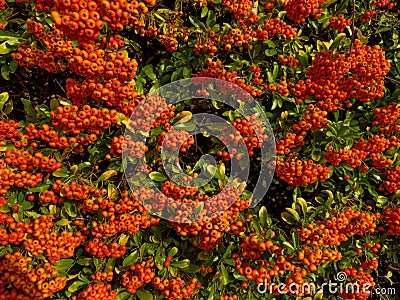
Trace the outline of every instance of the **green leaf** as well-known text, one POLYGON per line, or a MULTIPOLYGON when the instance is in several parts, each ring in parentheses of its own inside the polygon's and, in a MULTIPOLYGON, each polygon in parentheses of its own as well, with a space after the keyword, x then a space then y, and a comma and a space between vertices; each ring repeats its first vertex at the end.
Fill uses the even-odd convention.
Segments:
POLYGON ((21 210, 23 210, 23 211, 31 209, 33 207, 33 203, 29 201, 26 201, 22 202, 21 206, 21 210))
POLYGON ((299 239, 298 235, 294 232, 292 232, 292 238, 294 247, 297 248, 299 244, 299 239))
POLYGON ((301 207, 304 217, 306 217, 307 211, 307 202, 302 198, 300 197, 296 199, 297 202, 301 207))
POLYGON ((18 67, 18 63, 17 62, 13 60, 13 61, 10 62, 8 68, 9 66, 9 71, 10 73, 14 73, 18 67))
POLYGON ((78 264, 82 266, 87 266, 91 264, 92 260, 92 258, 80 258, 76 261, 77 263, 78 264))
POLYGON ((167 180, 168 178, 163 174, 159 172, 155 171, 154 171, 150 173, 149 176, 151 180, 156 181, 163 182, 167 180))
POLYGON ((206 6, 202 8, 201 14, 201 18, 203 18, 207 15, 208 11, 208 7, 206 6))
POLYGON ((178 252, 178 248, 176 247, 174 247, 170 249, 168 253, 168 256, 172 256, 171 257, 177 254, 178 252))
POLYGON ((76 281, 74 282, 68 287, 68 291, 71 292, 75 292, 81 287, 84 285, 86 285, 86 283, 81 281, 76 281))
POLYGON ((118 174, 118 172, 114 170, 108 170, 103 173, 102 174, 98 179, 97 182, 100 182, 105 181, 118 174))
POLYGON ((196 127, 197 126, 193 123, 191 122, 187 122, 185 123, 180 123, 176 125, 174 125, 174 127, 176 130, 193 131, 196 127))
POLYGON ((9 80, 10 79, 9 74, 10 73, 9 70, 8 65, 5 64, 1 66, 1 72, 2 76, 5 80, 9 80))
POLYGON ((299 61, 302 67, 308 67, 309 63, 308 62, 308 56, 305 51, 301 50, 299 52, 299 57, 298 55, 299 61))
POLYGON ((64 166, 59 169, 53 172, 52 175, 55 177, 64 178, 69 176, 69 170, 64 166))
POLYGON ((171 78, 171 82, 173 82, 181 78, 182 78, 183 72, 184 67, 179 67, 177 70, 172 73, 171 78))
POLYGON ((274 49, 266 49, 265 51, 265 55, 268 56, 273 56, 277 54, 277 51, 274 49))
POLYGON ((0 111, 3 111, 3 108, 5 104, 9 98, 9 94, 8 92, 4 92, 0 94, 0 111))
POLYGON ((137 259, 139 254, 137 250, 134 250, 133 252, 124 259, 122 264, 125 268, 125 266, 129 266, 135 263, 136 263, 137 259))
POLYGON ((11 101, 9 101, 6 103, 5 104, 3 111, 6 114, 10 114, 12 112, 13 108, 13 101, 9 100, 11 101))
POLYGON ((28 188, 28 191, 32 193, 42 193, 42 192, 47 190, 49 189, 51 185, 47 184, 48 185, 44 185, 33 188, 28 188))
POLYGON ((141 289, 138 289, 136 292, 136 296, 141 300, 152 300, 154 299, 152 293, 150 291, 141 289))
MULTIPOLYGON (((0 30, 0 40, 5 41, 3 40, 8 41, 12 39, 21 40, 23 39, 19 34, 12 32, 4 30, 0 30)), ((9 2, 11 2, 10 0, 9 2)))
POLYGON ((68 219, 62 219, 60 220, 55 223, 59 226, 65 226, 69 224, 70 223, 68 219))
POLYGON ((119 293, 117 297, 116 296, 115 300, 127 300, 131 295, 130 293, 126 292, 121 292, 123 293, 119 293))
POLYGON ((229 282, 229 275, 226 268, 222 263, 221 266, 222 279, 222 283, 223 285, 227 285, 229 282))
POLYGON ((318 291, 313 298, 313 300, 322 300, 323 298, 323 291, 318 291))
POLYGON ((261 228, 257 218, 254 215, 251 220, 252 222, 252 226, 253 224, 254 229, 257 233, 261 234, 261 228))
POLYGON ((35 110, 32 105, 31 101, 23 98, 21 98, 22 104, 23 102, 25 112, 26 112, 28 117, 33 118, 37 117, 36 116, 36 114, 35 110))
POLYGON ((296 221, 299 221, 300 219, 300 217, 297 211, 291 208, 286 208, 287 211, 294 217, 296 221))
POLYGON ((212 27, 216 22, 216 15, 213 11, 209 10, 208 12, 208 16, 206 21, 206 25, 209 27, 212 27))
POLYGON ((202 260, 204 261, 209 259, 212 255, 212 251, 208 250, 209 251, 204 251, 199 253, 197 256, 198 260, 202 260))
POLYGON ((296 221, 292 215, 287 212, 282 212, 281 214, 281 218, 287 223, 291 225, 296 223, 296 221))
POLYGON ((8 48, 7 46, 7 42, 4 42, 0 44, 0 55, 4 55, 7 54, 12 51, 12 48, 8 48))
POLYGON ((339 33, 336 37, 332 43, 329 48, 329 50, 333 50, 337 49, 340 45, 340 44, 346 36, 346 34, 344 33, 339 33))
POLYGON ((198 28, 203 27, 201 22, 196 18, 192 16, 189 16, 189 20, 194 26, 198 28))
POLYGON ((50 100, 50 109, 52 110, 56 110, 56 108, 60 105, 58 100, 54 98, 50 100))
POLYGON ((76 261, 73 259, 61 259, 61 260, 55 263, 54 268, 60 273, 66 272, 74 263, 76 261))
POLYGON ((192 72, 190 68, 186 66, 183 68, 183 74, 184 78, 190 78, 192 74, 192 72))
POLYGON ((75 203, 68 202, 64 202, 64 207, 68 215, 72 217, 76 217, 77 215, 77 211, 75 203))
POLYGON ((186 268, 190 265, 190 261, 189 259, 185 259, 181 261, 172 262, 170 265, 175 268, 182 268, 180 269, 186 268))
POLYGON ((294 250, 294 248, 292 244, 286 241, 284 241, 283 244, 284 245, 288 247, 293 250, 294 250))
POLYGON ((267 220, 268 214, 267 210, 265 206, 262 206, 259 211, 259 217, 261 226, 265 228, 267 224, 267 220))

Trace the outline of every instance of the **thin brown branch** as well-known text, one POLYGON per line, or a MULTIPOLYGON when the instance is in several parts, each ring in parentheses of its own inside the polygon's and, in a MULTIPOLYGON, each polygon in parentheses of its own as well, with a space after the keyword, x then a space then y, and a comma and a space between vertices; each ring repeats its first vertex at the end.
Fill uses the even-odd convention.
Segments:
POLYGON ((352 0, 352 9, 351 22, 352 22, 351 27, 352 37, 351 37, 350 52, 352 49, 354 44, 355 38, 355 15, 356 11, 355 4, 355 0, 352 0))
POLYGON ((400 81, 392 78, 390 77, 386 77, 388 76, 384 77, 386 79, 397 84, 400 84, 400 81))

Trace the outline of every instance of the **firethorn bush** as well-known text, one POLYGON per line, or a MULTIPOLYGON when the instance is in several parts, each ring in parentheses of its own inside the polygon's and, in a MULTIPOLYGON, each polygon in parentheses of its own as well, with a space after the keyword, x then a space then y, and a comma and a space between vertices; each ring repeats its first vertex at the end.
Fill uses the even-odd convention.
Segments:
MULTIPOLYGON (((0 300, 76 299, 145 300, 158 299, 194 299, 217 300, 254 299, 398 299, 400 292, 400 46, 399 1, 390 0, 91 0, 0 0, 0 300), (205 77, 219 79, 235 84, 258 102, 269 119, 276 144, 272 165, 275 170, 271 184, 263 200, 255 208, 250 205, 257 176, 266 166, 260 162, 263 141, 269 137, 257 112, 243 117, 241 111, 215 100, 206 100, 210 92, 200 87, 196 92, 201 98, 170 104, 153 90, 181 79, 205 77), (251 172, 248 181, 226 188, 232 205, 226 210, 200 222, 169 221, 154 213, 170 209, 184 210, 188 204, 198 204, 198 214, 215 194, 214 210, 228 201, 218 193, 229 183, 232 160, 244 161, 236 145, 243 140, 248 153, 251 172), (205 132, 190 136, 186 130, 194 128, 193 115, 199 113, 213 114, 225 119, 237 131, 218 138, 205 132), (144 184, 139 190, 131 191, 124 173, 127 155, 133 160, 144 158, 147 165, 134 171, 147 172, 164 196, 157 195, 144 184), (181 166, 172 172, 184 172, 183 182, 192 184, 204 169, 214 176, 203 186, 181 186, 166 174, 161 157, 162 150, 172 162, 181 166), (319 286, 330 281, 371 286, 368 290, 314 289, 308 284, 319 286), (140 129, 151 128, 144 140, 134 140, 124 134, 130 125, 140 129), (206 152, 214 157, 217 165, 205 167, 199 159, 206 152), (134 111, 145 118, 128 120, 134 111), (292 285, 307 287, 293 290, 292 285)), ((219 93, 230 93, 221 84, 219 93)))

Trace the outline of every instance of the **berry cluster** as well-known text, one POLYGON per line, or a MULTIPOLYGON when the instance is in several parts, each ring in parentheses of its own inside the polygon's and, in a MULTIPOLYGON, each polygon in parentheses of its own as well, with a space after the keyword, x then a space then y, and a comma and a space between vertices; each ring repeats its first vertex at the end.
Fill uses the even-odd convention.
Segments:
POLYGON ((380 155, 376 153, 372 153, 371 152, 370 157, 373 162, 373 166, 377 167, 379 169, 385 169, 393 165, 393 161, 390 159, 389 159, 383 155, 380 155))
POLYGON ((104 281, 111 282, 113 279, 113 271, 112 273, 113 268, 112 266, 108 266, 107 268, 108 272, 97 272, 91 275, 92 280, 95 282, 99 282, 104 281))
POLYGON ((325 164, 317 164, 311 160, 299 160, 287 161, 285 162, 282 158, 278 158, 276 166, 276 173, 279 178, 283 180, 290 185, 296 186, 307 185, 312 184, 318 181, 323 182, 327 180, 331 170, 325 164))
POLYGON ((112 290, 111 288, 111 284, 104 285, 106 284, 102 283, 97 283, 95 284, 89 284, 86 288, 86 289, 82 291, 76 296, 72 296, 71 300, 96 300, 100 299, 109 300, 115 300, 119 293, 117 290, 112 290))
MULTIPOLYGON (((67 95, 72 101, 74 105, 81 106, 85 103, 85 99, 92 99, 98 101, 104 101, 109 106, 123 107, 126 99, 133 99, 138 96, 132 83, 123 84, 117 80, 113 79, 109 80, 104 80, 103 83, 93 79, 89 79, 81 83, 71 78, 66 79, 66 87, 67 95)), ((129 117, 131 114, 124 114, 129 117)))
POLYGON ((17 62, 19 66, 31 68, 35 67, 39 67, 47 71, 47 72, 56 73, 62 70, 66 70, 66 65, 60 61, 56 61, 56 59, 53 54, 46 53, 42 50, 39 49, 24 42, 23 42, 18 45, 18 51, 11 54, 12 58, 17 62))
POLYGON ((390 68, 390 63, 385 59, 385 55, 379 46, 370 47, 362 45, 360 41, 356 40, 353 49, 345 54, 334 54, 330 51, 318 53, 313 61, 313 66, 305 72, 309 79, 300 81, 289 90, 297 97, 300 104, 304 99, 314 96, 318 101, 317 106, 321 109, 329 112, 336 110, 345 101, 352 98, 365 102, 381 98, 384 93, 384 83, 382 78, 386 75, 390 68))
MULTIPOLYGON (((186 197, 193 197, 197 195, 198 191, 198 187, 189 187, 191 186, 181 187, 168 179, 167 181, 163 182, 161 186, 161 191, 163 194, 172 196, 175 199, 180 199, 186 197)), ((192 181, 191 177, 188 177, 189 181, 192 181)))
POLYGON ((221 295, 219 298, 219 300, 237 300, 238 298, 238 296, 236 295, 221 295))
POLYGON ((261 120, 257 120, 257 114, 252 115, 247 118, 237 118, 231 123, 238 131, 238 135, 230 134, 220 137, 220 140, 226 145, 230 145, 232 148, 232 153, 224 151, 218 151, 217 155, 222 157, 226 160, 232 159, 234 156, 237 160, 241 160, 241 154, 237 153, 236 152, 235 146, 242 138, 247 148, 248 152, 250 156, 254 155, 254 150, 260 148, 262 143, 267 137, 264 131, 263 124, 261 120))
POLYGON ((98 48, 102 49, 106 49, 106 48, 112 51, 116 51, 117 50, 125 45, 125 43, 121 35, 117 34, 113 34, 115 35, 110 35, 109 39, 105 36, 101 38, 100 47, 98 48))
POLYGON ((69 68, 78 75, 85 77, 87 79, 93 79, 101 77, 105 80, 113 79, 122 82, 128 82, 132 80, 136 73, 138 64, 136 60, 128 58, 128 53, 124 50, 106 53, 104 50, 100 49, 95 50, 94 45, 87 45, 84 51, 78 48, 74 48, 74 55, 68 59, 68 64, 69 68))
MULTIPOLYGON (((367 285, 374 288, 375 284, 373 277, 369 274, 367 273, 363 270, 357 270, 354 268, 346 268, 342 270, 348 277, 348 279, 351 278, 355 279, 358 286, 367 286, 367 285)), ((339 290, 339 296, 344 299, 346 299, 365 300, 369 298, 371 294, 371 291, 363 288, 353 291, 349 290, 351 291, 345 289, 339 290)))
POLYGON ((9 165, 16 166, 23 171, 32 171, 38 168, 45 172, 51 172, 56 170, 62 167, 62 163, 56 161, 56 159, 45 156, 39 152, 35 153, 35 155, 31 155, 27 150, 21 151, 14 148, 10 150, 6 150, 4 162, 9 165))
POLYGON ((44 299, 52 296, 52 294, 63 289, 68 279, 64 277, 57 277, 58 271, 48 263, 44 263, 43 266, 31 267, 32 257, 25 257, 19 252, 15 252, 12 254, 6 254, 5 257, 0 260, 0 300, 17 299, 44 299))
MULTIPOLYGON (((221 193, 215 196, 214 195, 214 200, 205 202, 204 210, 209 212, 222 210, 217 208, 226 205, 227 201, 232 202, 232 199, 238 199, 227 210, 222 213, 218 213, 218 216, 210 220, 191 223, 177 223, 173 222, 172 224, 178 233, 183 236, 191 236, 190 240, 196 247, 202 250, 209 250, 215 248, 216 245, 220 243, 225 233, 229 232, 231 224, 236 221, 239 215, 239 212, 247 208, 249 204, 249 199, 244 200, 239 198, 239 190, 228 188, 231 190, 225 192, 226 196, 221 193)), ((208 197, 198 193, 197 199, 192 202, 200 202, 208 199, 208 197)), ((186 208, 183 204, 181 209, 186 208)))
POLYGON ((19 140, 22 136, 22 134, 18 129, 20 125, 20 123, 13 120, 3 121, 5 120, 0 120, 0 141, 5 142, 3 141, 9 140, 14 143, 19 140))
POLYGON ((330 27, 333 28, 337 29, 339 32, 343 32, 344 31, 346 27, 351 25, 351 21, 350 19, 346 19, 343 14, 340 14, 336 17, 331 17, 330 20, 330 27))
POLYGON ((225 45, 225 50, 231 50, 231 47, 234 46, 240 47, 243 46, 248 46, 250 42, 251 43, 253 39, 252 35, 248 32, 244 32, 240 29, 236 29, 231 29, 228 34, 224 35, 222 41, 225 45))
POLYGON ((362 16, 361 14, 360 21, 362 22, 366 22, 364 23, 370 22, 372 18, 376 15, 376 11, 374 10, 370 11, 365 11, 362 16))
POLYGON ((34 124, 30 123, 24 128, 26 132, 25 136, 27 140, 32 140, 40 138, 43 141, 48 143, 51 148, 61 149, 72 148, 75 153, 80 153, 84 151, 85 147, 89 145, 90 141, 94 141, 97 138, 95 134, 92 134, 88 136, 83 135, 75 137, 67 137, 61 134, 58 134, 55 130, 51 129, 47 124, 43 124, 41 129, 36 129, 34 124))
POLYGON ((137 290, 144 285, 149 283, 155 278, 155 274, 152 269, 154 265, 154 261, 147 261, 140 264, 136 264, 130 265, 130 270, 126 272, 122 275, 122 284, 127 290, 130 294, 135 294, 137 290), (133 271, 133 273, 131 272, 129 271, 133 271))
POLYGON ((387 234, 390 235, 399 236, 400 234, 400 207, 391 207, 393 208, 386 207, 384 212, 383 219, 385 219, 386 223, 388 227, 386 231, 387 234))
POLYGON ((174 130, 169 132, 168 131, 168 135, 166 132, 162 132, 161 134, 157 136, 157 140, 159 145, 158 147, 158 151, 160 152, 163 146, 167 149, 172 151, 175 152, 179 150, 181 152, 186 152, 190 147, 190 146, 194 144, 194 137, 188 134, 190 133, 183 131, 178 130, 174 130))
POLYGON ((278 58, 278 61, 284 65, 285 65, 289 64, 292 68, 297 66, 299 63, 300 62, 291 55, 287 56, 286 58, 282 55, 278 55, 277 60, 278 58))
POLYGON ((389 4, 389 0, 373 0, 372 2, 372 6, 373 5, 380 8, 387 6, 389 4))
MULTIPOLYGON (((257 89, 253 86, 246 84, 246 80, 242 78, 237 78, 237 71, 228 71, 224 69, 222 65, 222 61, 218 60, 219 61, 214 61, 210 58, 206 59, 207 68, 197 74, 194 74, 193 77, 207 77, 216 78, 227 81, 242 88, 254 97, 259 96, 263 93, 261 89, 257 89)), ((225 86, 219 86, 220 92, 225 93, 229 92, 225 86)))
POLYGON ((347 162, 348 165, 353 168, 357 168, 357 167, 361 166, 362 162, 368 155, 367 151, 356 149, 340 149, 340 152, 338 153, 334 151, 332 146, 329 146, 326 153, 325 157, 328 162, 332 165, 335 166, 339 166, 339 165, 342 161, 347 162))
POLYGON ((307 132, 306 131, 302 131, 298 136, 294 133, 286 133, 284 138, 283 140, 279 140, 276 145, 276 153, 279 155, 285 155, 289 154, 291 150, 295 148, 300 147, 305 144, 304 143, 304 139, 307 134, 307 132))
POLYGON ((338 250, 332 249, 334 250, 325 249, 321 250, 320 248, 315 250, 307 246, 302 250, 297 253, 297 259, 303 263, 306 267, 309 272, 317 272, 317 266, 321 265, 327 261, 332 262, 336 262, 342 259, 342 254, 338 250))
POLYGON ((124 152, 125 156, 134 157, 141 157, 141 154, 143 154, 148 151, 148 147, 143 142, 139 141, 134 142, 129 135, 125 136, 120 135, 122 136, 114 136, 111 143, 110 150, 110 154, 105 158, 111 159, 112 157, 121 156, 124 152))
MULTIPOLYGON (((319 107, 312 105, 314 104, 309 104, 304 112, 304 119, 296 124, 293 125, 293 129, 297 131, 304 130, 315 130, 327 127, 328 121, 327 117, 328 113, 326 110, 320 109, 319 107)), ((338 108, 335 106, 331 106, 333 107, 327 108, 328 111, 332 110, 336 110, 338 108)))
POLYGON ((66 231, 62 231, 60 235, 56 232, 46 233, 37 234, 35 231, 35 239, 25 239, 24 243, 24 247, 26 251, 31 252, 33 256, 37 256, 41 254, 45 255, 49 261, 49 262, 53 264, 63 258, 66 258, 74 256, 74 252, 77 247, 83 242, 84 238, 80 232, 73 233, 66 231))
POLYGON ((253 14, 252 12, 253 2, 250 0, 246 0, 242 1, 234 0, 233 1, 223 0, 220 4, 225 7, 230 11, 228 12, 232 13, 237 20, 242 21, 246 18, 253 14))
POLYGON ((399 189, 400 191, 400 166, 395 166, 395 167, 389 170, 385 170, 385 174, 384 174, 386 179, 382 184, 381 190, 385 190, 389 193, 396 193, 399 189))
POLYGON ((294 23, 299 24, 305 22, 310 15, 314 15, 315 20, 322 14, 322 10, 319 6, 327 0, 290 0, 285 2, 285 10, 286 8, 288 18, 294 22, 294 23))
POLYGON ((141 105, 136 108, 134 113, 128 122, 130 126, 138 130, 141 130, 146 132, 153 128, 163 125, 166 130, 170 130, 170 126, 167 126, 170 120, 175 114, 175 106, 167 103, 165 98, 163 98, 157 94, 152 95, 147 95, 146 99, 146 103, 141 105), (155 121, 154 122, 154 117, 157 117, 155 121))
POLYGON ((80 110, 78 106, 72 105, 74 106, 61 106, 57 107, 56 111, 51 111, 50 116, 52 119, 52 124, 54 127, 58 127, 66 131, 71 131, 74 135, 78 135, 85 131, 98 135, 105 129, 109 128, 112 124, 116 124, 118 120, 116 116, 117 112, 114 110, 109 110, 106 108, 98 109, 85 104, 80 110))
MULTIPOLYGON (((14 218, 9 216, 5 213, 0 213, 0 223, 2 224, 2 228, 0 228, 0 245, 6 246, 12 243, 16 245, 20 244, 24 239, 25 233, 29 228, 29 224, 25 224, 24 222, 16 222, 14 218)), ((7 199, 1 196, 1 204, 3 205, 7 203, 7 199)))
POLYGON ((383 107, 375 108, 373 112, 374 112, 374 121, 372 122, 372 126, 380 126, 380 133, 390 134, 394 132, 400 132, 400 125, 398 125, 398 120, 400 116, 400 108, 397 104, 393 103, 383 107))
MULTIPOLYGON (((216 46, 217 44, 220 40, 220 35, 218 35, 212 30, 210 30, 204 33, 208 35, 204 37, 200 37, 195 43, 193 47, 193 52, 196 54, 208 53, 208 55, 213 56, 214 56, 217 51, 218 50, 216 46)), ((228 46, 225 50, 230 50, 228 46)))
POLYGON ((168 300, 178 300, 188 298, 192 298, 194 295, 194 289, 200 289, 201 285, 198 282, 196 278, 191 278, 188 285, 183 278, 178 277, 171 279, 163 279, 159 277, 155 277, 152 281, 153 286, 157 289, 161 291, 163 296, 168 300))
POLYGON ((6 194, 9 189, 13 186, 26 189, 27 188, 34 187, 43 181, 43 173, 38 173, 32 174, 26 171, 19 172, 15 172, 10 169, 4 167, 4 165, 0 165, 0 175, 1 179, 0 186, 0 194, 6 194))
POLYGON ((356 211, 348 207, 344 212, 335 212, 333 216, 329 219, 324 221, 317 221, 316 225, 309 224, 307 227, 297 231, 300 241, 305 242, 309 245, 316 247, 323 245, 323 244, 331 246, 339 246, 342 242, 347 241, 348 237, 346 236, 363 235, 369 232, 370 233, 374 232, 376 227, 376 221, 381 217, 379 213, 373 214, 356 211))
POLYGON ((49 72, 55 73, 66 68, 66 66, 62 61, 70 56, 73 52, 73 45, 71 41, 66 42, 63 38, 62 32, 58 30, 54 30, 53 32, 46 32, 43 24, 34 21, 30 19, 26 21, 29 31, 46 47, 46 52, 24 42, 19 44, 18 51, 11 54, 14 60, 21 66, 33 67, 37 66, 49 72))
MULTIPOLYGON (((108 26, 114 31, 122 31, 125 26, 129 25, 137 29, 144 26, 143 21, 140 20, 140 15, 148 13, 148 8, 144 2, 137 1, 133 4, 123 0, 111 2, 107 1, 82 1, 72 0, 70 1, 55 1, 55 6, 51 12, 52 17, 55 23, 55 27, 63 32, 70 40, 76 40, 82 45, 93 44, 100 36, 101 31, 104 27, 104 22, 107 22, 108 26)), ((150 6, 155 4, 155 0, 146 1, 150 6)))
POLYGON ((288 85, 285 77, 283 77, 278 84, 270 83, 269 84, 264 86, 264 89, 269 91, 278 93, 282 95, 283 96, 288 96, 289 94, 288 85))
POLYGON ((273 37, 275 35, 280 35, 282 39, 287 40, 291 39, 297 35, 297 29, 293 27, 292 27, 280 19, 278 18, 275 18, 267 20, 264 23, 263 29, 267 31, 269 37, 273 37))
POLYGON ((379 261, 376 259, 374 259, 368 262, 363 262, 361 263, 361 267, 364 269, 371 269, 369 270, 377 269, 379 266, 379 261))
POLYGON ((90 254, 97 257, 102 258, 109 257, 114 258, 118 258, 123 256, 126 252, 126 247, 125 245, 121 245, 116 242, 112 242, 109 246, 102 241, 97 238, 93 238, 95 239, 89 241, 87 245, 85 246, 85 250, 90 254))

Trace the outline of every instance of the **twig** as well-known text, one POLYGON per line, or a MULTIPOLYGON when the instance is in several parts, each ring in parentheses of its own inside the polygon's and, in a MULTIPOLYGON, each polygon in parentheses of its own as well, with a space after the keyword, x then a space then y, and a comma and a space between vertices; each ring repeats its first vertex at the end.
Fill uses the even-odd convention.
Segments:
POLYGON ((395 83, 400 84, 400 81, 397 80, 386 76, 387 77, 383 77, 386 79, 395 83))
POLYGON ((351 28, 352 34, 350 48, 350 52, 352 49, 354 44, 355 38, 355 0, 352 0, 352 14, 351 19, 352 23, 351 28))
POLYGON ((57 80, 53 77, 52 76, 53 82, 54 83, 55 82, 61 89, 64 93, 66 93, 65 89, 63 87, 58 80, 57 80))
POLYGON ((23 79, 16 73, 15 74, 17 78, 18 78, 19 82, 23 88, 24 90, 24 97, 27 97, 29 101, 30 99, 30 95, 29 90, 25 84, 23 79))

